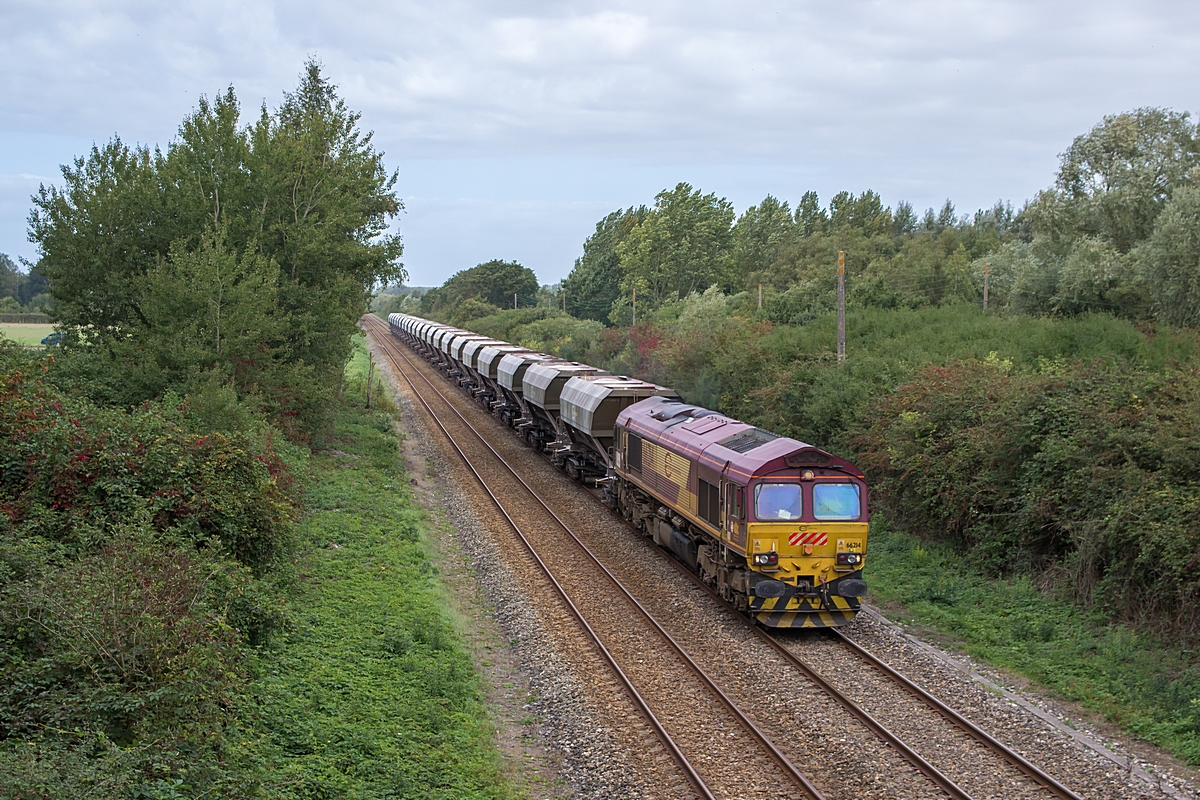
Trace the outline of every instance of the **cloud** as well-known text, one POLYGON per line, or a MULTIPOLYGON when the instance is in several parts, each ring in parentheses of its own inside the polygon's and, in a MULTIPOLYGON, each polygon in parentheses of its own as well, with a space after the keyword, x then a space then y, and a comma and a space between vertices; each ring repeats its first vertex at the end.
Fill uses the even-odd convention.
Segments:
MULTIPOLYGON (((1184 109, 1195 103, 1200 6, 1185 3, 969 2, 940 0, 828 3, 773 0, 739 5, 714 0, 517 2, 446 0, 442 2, 272 3, 255 0, 163 3, 137 2, 0 2, 0 129, 101 139, 119 131, 125 139, 164 144, 201 93, 214 94, 232 83, 250 114, 295 84, 304 58, 315 55, 393 162, 440 160, 452 173, 461 163, 523 183, 504 166, 519 157, 535 172, 573 165, 554 185, 575 187, 561 203, 650 202, 652 194, 634 197, 646 164, 672 164, 699 186, 696 174, 735 176, 737 164, 761 179, 745 197, 772 192, 787 197, 791 183, 771 184, 771 172, 808 176, 822 192, 873 187, 891 202, 905 197, 923 206, 952 195, 963 209, 1004 197, 1020 201, 1051 180, 1057 154, 1104 115, 1150 104, 1184 109), (590 190, 587 181, 626 189, 590 190)), ((414 203, 449 201, 433 179, 411 191, 414 203)), ((417 205, 401 224, 413 244, 424 239, 417 205)), ((545 226, 578 212, 540 208, 545 226)), ((53 172, 43 162, 30 163, 6 171, 53 172)), ((545 260, 570 264, 567 252, 545 251, 545 260)), ((467 208, 484 194, 458 195, 467 208)))

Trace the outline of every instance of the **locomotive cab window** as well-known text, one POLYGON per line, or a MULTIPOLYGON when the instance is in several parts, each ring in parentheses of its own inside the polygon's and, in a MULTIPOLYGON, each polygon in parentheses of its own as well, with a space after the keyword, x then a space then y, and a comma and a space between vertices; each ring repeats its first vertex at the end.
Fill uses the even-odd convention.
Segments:
POLYGON ((791 521, 800 519, 802 512, 802 504, 801 485, 788 483, 760 483, 755 488, 755 516, 760 521, 791 521))
POLYGON ((847 483, 814 484, 813 491, 813 515, 818 520, 855 520, 859 518, 861 508, 859 487, 855 484, 847 483))

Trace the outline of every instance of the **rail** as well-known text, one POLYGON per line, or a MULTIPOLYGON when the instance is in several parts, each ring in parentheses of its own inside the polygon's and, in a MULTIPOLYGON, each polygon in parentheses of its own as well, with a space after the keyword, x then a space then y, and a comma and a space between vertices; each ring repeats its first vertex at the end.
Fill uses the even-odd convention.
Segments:
MULTIPOLYGON (((549 514, 589 560, 639 612, 654 630, 732 713, 741 725, 771 756, 784 772, 792 778, 812 800, 824 800, 823 795, 787 758, 688 654, 653 616, 596 557, 561 518, 491 445, 442 392, 418 370, 413 369, 421 378, 497 460, 549 514)), ((660 740, 681 766, 693 786, 706 798, 713 797, 709 789, 659 721, 556 578, 548 566, 480 474, 420 392, 406 371, 401 368, 400 373, 435 423, 447 438, 554 587, 557 594, 588 634, 591 640, 649 722, 660 740)), ((376 342, 391 354, 397 354, 411 368, 413 362, 386 336, 376 337, 376 342)), ((372 327, 384 326, 386 333, 391 334, 385 322, 380 321, 372 327)))

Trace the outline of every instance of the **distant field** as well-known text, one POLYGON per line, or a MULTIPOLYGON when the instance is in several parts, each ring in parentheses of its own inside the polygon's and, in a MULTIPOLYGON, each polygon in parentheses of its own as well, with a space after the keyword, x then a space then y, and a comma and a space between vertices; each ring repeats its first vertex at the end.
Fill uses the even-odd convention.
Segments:
POLYGON ((52 332, 55 328, 50 324, 6 323, 0 323, 0 335, 21 344, 36 345, 40 343, 42 339, 52 332))

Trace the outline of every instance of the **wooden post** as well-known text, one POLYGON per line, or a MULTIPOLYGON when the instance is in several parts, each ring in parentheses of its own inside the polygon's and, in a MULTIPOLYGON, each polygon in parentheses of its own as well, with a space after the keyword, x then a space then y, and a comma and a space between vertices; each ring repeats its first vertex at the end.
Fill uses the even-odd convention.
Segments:
POLYGON ((983 309, 986 314, 988 305, 989 293, 990 263, 985 263, 983 294, 983 309))
POLYGON ((373 379, 374 364, 371 352, 368 349, 368 359, 369 363, 368 376, 366 391, 366 407, 369 411, 371 407, 371 394, 373 379))
POLYGON ((763 293, 763 285, 760 283, 758 286, 758 308, 760 311, 762 307, 763 293))
POLYGON ((840 363, 846 360, 846 347, 845 338, 846 334, 845 317, 845 256, 844 251, 838 251, 837 310, 837 359, 840 363))

